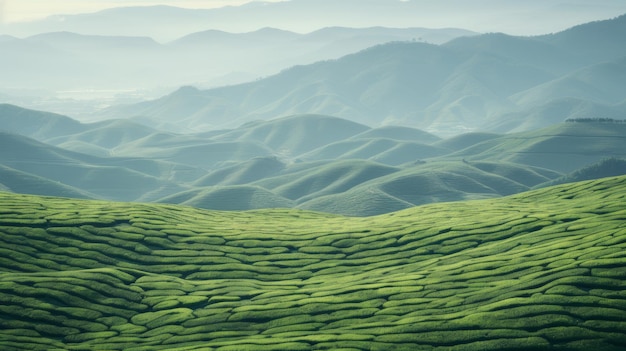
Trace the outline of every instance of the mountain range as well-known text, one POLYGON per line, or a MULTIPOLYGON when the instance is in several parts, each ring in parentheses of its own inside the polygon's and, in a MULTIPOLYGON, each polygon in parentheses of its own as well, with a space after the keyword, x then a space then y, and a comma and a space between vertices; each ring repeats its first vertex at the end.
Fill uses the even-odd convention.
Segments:
POLYGON ((388 28, 380 27, 360 28, 331 27, 304 34, 266 27, 252 32, 232 33, 215 30, 206 30, 189 34, 165 43, 159 43, 149 37, 100 35, 88 35, 65 31, 43 33, 23 38, 4 36, 0 42, 0 74, 3 78, 0 101, 70 114, 85 119, 93 111, 116 102, 133 102, 146 96, 155 98, 186 84, 207 88, 251 81, 273 74, 291 66, 338 58, 374 45, 395 41, 419 41, 441 43, 457 37, 476 33, 460 29, 388 28))
POLYGON ((574 173, 595 166, 594 178, 623 174, 619 164, 626 156, 626 124, 622 120, 600 119, 572 120, 534 131, 505 134, 489 133, 468 133, 444 139, 414 128, 393 126, 375 128, 340 118, 322 115, 295 115, 274 120, 250 122, 238 128, 191 134, 178 134, 144 126, 127 120, 114 120, 85 124, 65 116, 25 109, 10 105, 0 105, 1 141, 0 163, 3 167, 0 185, 4 190, 37 194, 125 201, 160 202, 223 210, 243 210, 263 208, 298 208, 357 216, 374 215, 434 202, 500 197, 529 190, 545 183, 578 180, 574 173))
POLYGON ((378 26, 395 27, 421 27, 438 28, 455 27, 468 28, 473 31, 484 32, 502 31, 510 34, 533 35, 555 32, 579 23, 589 22, 599 18, 607 18, 626 12, 626 6, 621 0, 604 0, 600 3, 590 3, 586 0, 549 1, 533 0, 521 2, 513 0, 478 0, 470 3, 460 0, 443 0, 435 2, 372 0, 365 1, 351 0, 291 0, 287 1, 251 1, 242 5, 210 9, 191 9, 168 6, 141 6, 117 7, 93 13, 56 15, 28 22, 5 23, 0 29, 4 34, 22 37, 51 32, 67 31, 88 35, 140 36, 154 38, 160 42, 172 41, 185 35, 210 29, 239 33, 253 31, 265 27, 275 27, 301 33, 311 32, 324 27, 345 26, 359 28, 378 26))
POLYGON ((109 108, 100 117, 113 118, 132 118, 141 123, 170 128, 176 127, 184 132, 236 127, 250 121, 306 113, 332 115, 372 126, 401 125, 418 128, 442 136, 450 136, 469 131, 493 131, 498 133, 536 129, 571 118, 601 117, 622 119, 626 111, 626 42, 626 16, 585 24, 555 34, 532 37, 516 37, 498 33, 458 38, 441 45, 413 42, 398 42, 379 45, 338 59, 293 67, 273 76, 243 84, 204 90, 187 86, 156 100, 109 108))

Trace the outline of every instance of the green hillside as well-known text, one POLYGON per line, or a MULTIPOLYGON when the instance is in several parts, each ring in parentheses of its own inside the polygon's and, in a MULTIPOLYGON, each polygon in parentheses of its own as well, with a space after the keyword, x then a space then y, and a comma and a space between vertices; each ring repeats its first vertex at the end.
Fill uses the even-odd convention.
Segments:
POLYGON ((439 141, 433 144, 434 145, 456 151, 461 150, 484 141, 495 139, 503 135, 498 134, 481 132, 471 132, 462 134, 439 141))
POLYGON ((79 152, 101 156, 107 155, 111 149, 124 144, 157 132, 157 131, 144 125, 140 125, 124 119, 108 120, 95 123, 82 123, 69 117, 57 114, 29 109, 7 104, 0 104, 0 131, 21 135, 64 148, 79 152))
POLYGON ((398 171, 398 169, 380 164, 361 160, 350 160, 346 161, 329 162, 325 165, 316 167, 314 173, 311 169, 289 174, 256 183, 270 189, 284 197, 301 202, 306 201, 319 196, 343 192, 363 183, 398 171))
POLYGON ((231 186, 218 186, 201 188, 182 192, 164 198, 158 201, 162 203, 179 204, 199 208, 232 211, 237 211, 270 208, 290 208, 294 206, 294 202, 261 187, 248 185, 233 185, 231 186))
POLYGON ((259 143, 243 141, 225 142, 217 142, 210 140, 205 140, 204 143, 200 143, 191 145, 184 145, 158 146, 153 148, 139 149, 135 149, 130 152, 124 152, 122 156, 130 158, 133 153, 138 154, 144 158, 148 158, 207 169, 211 169, 217 167, 221 164, 234 161, 246 161, 252 158, 270 156, 274 154, 269 148, 259 143))
MULTIPOLYGON (((159 202, 174 203, 216 210, 298 207, 302 209, 356 216, 382 214, 432 202, 457 201, 504 196, 524 191, 610 157, 626 158, 626 123, 608 118, 580 118, 529 132, 502 134, 471 132, 442 140, 417 129, 390 126, 373 128, 331 116, 306 114, 249 123, 235 129, 193 134, 179 134, 158 131, 121 120, 82 125, 80 132, 68 130, 66 135, 37 141, 22 135, 0 132, 0 165, 11 170, 11 182, 0 180, 4 190, 40 195, 96 198, 114 201, 159 202)), ((13 107, 11 120, 18 120, 21 115, 38 117, 13 124, 12 129, 27 128, 28 135, 44 135, 50 124, 57 125, 58 120, 68 123, 71 119, 13 107)), ((592 179, 587 176, 561 179, 567 182, 592 179)), ((599 172, 595 178, 620 174, 599 172)))
POLYGON ((8 104, 0 104, 0 131, 9 132, 23 135, 35 138, 51 138, 81 132, 85 129, 84 125, 77 121, 65 116, 47 112, 31 110, 8 104))
POLYGON ((303 114, 305 115, 295 115, 263 122, 261 121, 251 122, 233 130, 217 136, 215 140, 258 142, 285 156, 296 156, 306 152, 355 135, 369 129, 367 126, 332 116, 303 114))
POLYGON ((19 192, 29 193, 34 192, 41 195, 73 196, 79 193, 90 194, 103 199, 122 201, 135 201, 143 198, 145 194, 165 186, 170 189, 168 195, 183 190, 177 183, 199 178, 200 170, 194 167, 145 158, 126 158, 98 157, 71 151, 39 142, 19 135, 0 132, 0 165, 30 176, 26 177, 13 177, 12 189, 23 189, 19 192), (37 184, 34 188, 31 176, 35 176, 37 184), (74 190, 63 194, 57 192, 61 190, 66 192, 70 188, 74 190))
MULTIPOLYGON (((559 173, 544 168, 532 167, 525 167, 519 164, 508 163, 504 162, 473 162, 469 163, 474 167, 486 172, 501 176, 523 185, 531 187, 559 176, 559 173)), ((619 174, 608 174, 592 178, 575 180, 575 181, 596 179, 611 176, 621 175, 619 174)))
POLYGON ((194 185, 199 186, 228 185, 245 184, 265 178, 273 176, 285 169, 285 164, 275 157, 258 157, 247 161, 241 162, 236 162, 231 166, 226 166, 208 174, 197 180, 194 185))
POLYGON ((377 177, 368 181, 363 181, 346 190, 329 194, 318 194, 314 197, 309 197, 307 202, 301 203, 299 207, 303 209, 335 213, 352 216, 368 216, 386 213, 409 207, 431 203, 490 198, 503 196, 525 191, 530 188, 523 183, 535 185, 550 178, 539 176, 529 168, 512 164, 497 166, 486 163, 478 164, 457 161, 455 162, 428 162, 377 177))
POLYGON ((569 183, 615 176, 626 175, 626 159, 614 158, 607 158, 598 162, 580 169, 547 182, 537 185, 537 188, 569 183))
POLYGON ((370 139, 352 139, 340 141, 323 146, 301 156, 300 159, 305 160, 325 160, 348 159, 367 159, 394 166, 422 159, 446 155, 451 151, 441 147, 433 146, 417 142, 406 141, 384 138, 372 138, 370 139))
POLYGON ((511 134, 475 144, 450 156, 463 157, 474 160, 504 161, 546 168, 559 172, 570 172, 608 157, 626 157, 626 123, 620 120, 590 120, 575 120, 528 132, 511 134))
POLYGON ((626 176, 546 188, 501 199, 428 205, 377 217, 353 218, 294 210, 269 210, 249 212, 214 212, 176 206, 85 201, 0 193, 0 347, 4 350, 331 350, 623 350, 626 343, 626 274, 626 176))
POLYGON ((555 98, 546 103, 532 106, 515 112, 502 115, 488 119, 484 124, 489 130, 498 131, 508 131, 508 133, 532 130, 540 126, 551 124, 561 123, 566 115, 568 119, 590 118, 588 116, 601 116, 605 118, 622 119, 626 114, 626 103, 614 105, 610 104, 604 104, 587 100, 567 97, 565 98, 555 98))
POLYGON ((356 139, 362 139, 383 138, 406 141, 414 141, 429 144, 442 139, 434 135, 421 130, 408 127, 394 126, 389 126, 385 126, 371 129, 352 137, 356 139))
POLYGON ((96 197, 92 194, 88 194, 78 189, 48 179, 0 165, 0 185, 3 191, 9 191, 17 193, 32 194, 36 195, 65 197, 89 199, 96 197))
POLYGON ((131 122, 128 120, 110 120, 84 126, 88 129, 84 132, 46 140, 51 144, 64 147, 69 143, 79 141, 107 149, 113 149, 119 146, 156 133, 157 131, 148 127, 131 122))

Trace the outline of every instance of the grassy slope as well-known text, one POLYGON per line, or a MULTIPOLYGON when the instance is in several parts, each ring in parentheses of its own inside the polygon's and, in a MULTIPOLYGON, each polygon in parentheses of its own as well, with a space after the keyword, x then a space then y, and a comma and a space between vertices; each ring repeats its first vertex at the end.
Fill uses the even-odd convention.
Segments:
POLYGON ((422 143, 429 144, 442 139, 434 135, 421 130, 408 127, 396 126, 390 126, 388 125, 368 130, 353 137, 353 139, 363 139, 384 138, 407 141, 416 141, 422 143))
MULTIPOLYGON (((145 198, 146 194, 161 188, 168 188, 167 195, 183 190, 177 183, 199 178, 202 172, 199 168, 173 163, 145 158, 132 157, 117 158, 93 156, 56 147, 19 135, 0 132, 0 165, 47 180, 39 183, 37 193, 41 195, 57 195, 70 196, 70 194, 54 194, 58 189, 53 185, 59 183, 77 190, 107 199, 122 201, 154 200, 154 198, 145 198)), ((26 178, 13 177, 14 182, 11 188, 27 188, 31 186, 26 178)))
MULTIPOLYGON (((157 131, 149 127, 137 124, 127 120, 119 119, 121 120, 111 120, 90 124, 85 126, 86 131, 80 133, 72 134, 47 140, 46 141, 51 144, 66 148, 73 143, 81 142, 87 144, 89 144, 109 150, 156 133, 157 131)), ((80 149, 76 150, 80 152, 80 149)))
POLYGON ((365 160, 344 160, 332 162, 287 165, 279 174, 247 184, 237 180, 264 172, 269 159, 257 159, 247 164, 239 164, 208 174, 196 188, 177 193, 158 201, 166 203, 174 203, 215 210, 296 207, 303 209, 354 216, 368 216, 391 212, 426 203, 463 200, 503 196, 528 190, 532 186, 551 180, 561 174, 544 169, 505 163, 448 161, 419 163, 403 168, 392 167, 365 160), (254 196, 255 202, 251 203, 250 191, 263 196, 254 196), (246 191, 241 187, 227 187, 235 184, 245 185, 246 191))
POLYGON ((588 122, 569 122, 534 131, 507 135, 475 144, 449 156, 464 157, 473 160, 506 161, 551 169, 560 172, 570 172, 596 162, 607 157, 626 157, 626 123, 588 122))
MULTIPOLYGON (((324 195, 341 193, 370 180, 394 173, 399 169, 392 167, 372 162, 360 160, 335 161, 318 167, 313 170, 306 170, 299 172, 289 174, 276 178, 283 181, 277 186, 271 190, 284 197, 300 202, 307 201, 324 195)), ((272 178, 268 180, 258 182, 259 185, 270 188, 275 182, 272 178)))
POLYGON ((494 139, 503 136, 499 134, 480 132, 471 132, 462 134, 449 138, 441 140, 433 144, 433 145, 445 148, 452 150, 458 151, 485 141, 494 139))
POLYGON ((247 185, 232 185, 230 186, 220 186, 200 188, 179 193, 166 197, 158 201, 162 203, 181 204, 198 208, 228 210, 249 210, 267 208, 289 208, 294 207, 293 201, 275 194, 268 190, 257 186, 247 185))
POLYGON ((600 161, 600 162, 587 166, 568 174, 535 186, 535 188, 540 188, 562 184, 582 181, 614 176, 626 175, 626 159, 612 158, 608 158, 600 161))
MULTIPOLYGON (((161 146, 153 148, 139 149, 131 150, 141 157, 169 162, 206 169, 218 168, 220 164, 236 161, 246 161, 252 158, 272 156, 274 152, 264 145, 254 142, 216 142, 208 140, 202 144, 184 145, 174 145, 169 147, 161 146)), ((131 157, 132 153, 124 153, 119 156, 131 157)))
POLYGON ((433 161, 404 169, 366 181, 361 182, 341 192, 327 193, 318 193, 315 197, 306 198, 307 202, 300 201, 300 208, 317 211, 329 212, 353 216, 368 216, 391 212, 409 207, 428 203, 499 197, 525 191, 529 189, 524 183, 535 185, 541 182, 537 179, 549 179, 537 177, 530 169, 511 164, 494 165, 489 163, 439 162, 433 161))
POLYGON ((211 172, 197 180, 193 185, 200 186, 225 185, 230 185, 245 184, 266 178, 270 178, 285 169, 286 165, 275 157, 258 157, 242 162, 237 162, 231 166, 225 166, 215 171, 211 172))
POLYGON ((48 196, 56 196, 77 198, 92 199, 96 197, 78 189, 31 174, 0 165, 0 184, 4 186, 4 191, 10 191, 20 193, 48 196))
POLYGON ((330 116, 306 114, 302 115, 295 115, 268 121, 261 121, 251 122, 231 131, 215 137, 218 141, 234 141, 232 140, 260 143, 267 147, 284 156, 295 156, 337 141, 345 139, 368 130, 369 127, 351 121, 330 116))
POLYGON ((307 160, 361 159, 367 159, 383 163, 394 166, 422 159, 446 155, 450 153, 450 150, 443 148, 416 142, 405 141, 383 138, 374 138, 372 139, 350 139, 329 144, 314 150, 301 156, 300 159, 307 160))
POLYGON ((0 130, 7 132, 15 133, 39 139, 44 139, 82 132, 85 130, 85 125, 66 116, 56 114, 47 112, 31 110, 8 104, 0 104, 0 130))
POLYGON ((111 120, 94 123, 85 124, 66 116, 52 113, 27 109, 7 104, 0 104, 0 120, 1 130, 29 137, 39 141, 79 152, 101 156, 106 155, 115 147, 157 132, 152 128, 134 123, 128 120, 111 120))
POLYGON ((377 217, 353 218, 293 210, 242 212, 211 212, 182 207, 73 200, 0 193, 0 345, 1 349, 214 350, 301 350, 320 349, 378 350, 541 350, 556 346, 569 350, 622 350, 626 340, 626 255, 626 177, 616 177, 543 189, 496 200, 428 205, 377 217))
MULTIPOLYGON (((384 213, 430 202, 473 199, 505 195, 524 190, 610 156, 626 157, 626 124, 600 122, 564 123, 532 132, 503 135, 483 133, 473 133, 437 141, 430 145, 404 139, 433 140, 433 136, 419 130, 403 127, 383 127, 374 129, 334 117, 315 115, 297 115, 270 121, 251 122, 238 129, 193 135, 177 135, 169 133, 151 133, 150 129, 122 121, 101 122, 80 133, 75 131, 52 139, 68 147, 86 149, 91 153, 121 157, 98 157, 66 150, 13 134, 0 133, 0 161, 4 166, 50 180, 40 184, 39 195, 71 196, 51 187, 59 182, 100 198, 119 201, 148 201, 184 199, 180 204, 210 207, 214 209, 246 209, 283 207, 295 204, 305 209, 361 216, 384 213), (435 160, 452 160, 459 164, 452 169, 432 169, 435 160), (206 186, 247 185, 223 191, 206 186), (461 165, 463 159, 472 166, 461 165), (438 189, 440 194, 433 194, 432 189, 438 189)), ((32 121, 39 123, 43 134, 56 135, 71 119, 38 113, 32 121)), ((3 184, 10 190, 31 188, 26 182, 14 177, 13 185, 3 184)), ((15 124, 12 129, 27 128, 21 132, 40 135, 29 125, 15 124)))

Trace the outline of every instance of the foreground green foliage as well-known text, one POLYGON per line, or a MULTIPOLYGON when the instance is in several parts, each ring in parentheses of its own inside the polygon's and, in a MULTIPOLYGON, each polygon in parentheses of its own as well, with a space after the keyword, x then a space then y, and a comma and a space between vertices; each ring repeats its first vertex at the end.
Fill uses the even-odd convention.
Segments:
POLYGON ((325 350, 334 349, 357 350, 623 350, 626 341, 626 176, 542 189, 501 199, 429 205, 377 217, 353 218, 293 210, 268 210, 249 212, 213 212, 175 206, 109 203, 0 193, 0 349, 7 350, 99 349, 104 350, 325 350))

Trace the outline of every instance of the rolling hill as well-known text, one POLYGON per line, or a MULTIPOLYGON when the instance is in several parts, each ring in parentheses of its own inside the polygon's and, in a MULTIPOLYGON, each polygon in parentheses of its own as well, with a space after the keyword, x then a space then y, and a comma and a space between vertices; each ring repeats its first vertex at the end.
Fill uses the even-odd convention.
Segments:
POLYGON ((606 157, 623 157, 626 152, 626 123, 621 120, 573 120, 542 129, 527 132, 510 134, 473 145, 450 156, 465 157, 470 160, 506 161, 551 169, 560 172, 569 172, 597 162, 606 157))
POLYGON ((236 185, 250 183, 259 180, 277 175, 286 168, 286 164, 282 162, 276 157, 257 157, 248 161, 240 162, 236 162, 231 166, 226 166, 209 173, 196 181, 194 185, 198 186, 227 185, 236 185))
POLYGON ((295 210, 269 210, 246 212, 212 212, 177 206, 90 201, 0 193, 0 310, 0 345, 3 349, 216 350, 416 350, 454 351, 467 350, 622 350, 626 340, 624 288, 625 251, 626 177, 616 177, 547 188, 500 199, 428 205, 376 217, 353 218, 295 210))
POLYGON ((214 136, 215 140, 254 142, 262 143, 284 157, 294 157, 306 152, 353 136, 370 129, 369 127, 343 119, 325 115, 315 115, 305 114, 303 115, 295 115, 269 121, 258 121, 245 124, 231 131, 214 136))
POLYGON ((126 119, 110 120, 93 123, 82 123, 67 116, 43 111, 29 109, 9 104, 0 104, 0 131, 21 135, 67 149, 83 153, 99 156, 109 155, 114 148, 157 132, 158 131, 146 126, 132 122, 126 119))
MULTIPOLYGON (((79 133, 47 139, 45 141, 51 144, 68 149, 72 149, 71 144, 77 142, 83 144, 90 144, 108 151, 110 153, 116 148, 125 144, 147 136, 155 134, 157 130, 126 120, 110 120, 99 122, 85 125, 85 132, 79 133)), ((81 151, 79 149, 74 151, 81 151)))
POLYGON ((589 100, 568 97, 564 98, 555 98, 544 104, 541 104, 517 111, 501 115, 496 118, 491 118, 486 121, 484 125, 489 126, 489 130, 496 132, 503 132, 507 131, 510 133, 532 130, 536 125, 547 125, 560 123, 565 119, 583 119, 592 116, 601 116, 602 118, 621 119, 626 115, 626 102, 614 105, 589 100))
POLYGON ((330 162, 317 166, 313 169, 309 168, 299 172, 291 172, 285 175, 256 182, 257 184, 274 191, 278 194, 294 201, 303 202, 319 196, 344 192, 364 182, 394 173, 399 170, 396 168, 361 160, 351 160, 349 161, 342 161, 330 162))
POLYGON ((39 179, 40 187, 37 194, 51 194, 50 192, 59 191, 59 187, 66 189, 73 188, 78 190, 71 192, 67 192, 65 196, 81 192, 90 194, 105 199, 116 199, 122 201, 129 201, 142 199, 147 200, 144 196, 157 189, 167 188, 170 194, 183 190, 177 183, 199 174, 199 169, 179 164, 143 158, 103 158, 79 153, 56 147, 14 134, 0 132, 0 165, 27 174, 23 177, 16 177, 16 173, 5 173, 0 183, 4 183, 5 177, 12 177, 15 183, 9 188, 26 192, 35 191, 36 187, 29 187, 28 184, 34 176, 39 179))
POLYGON ((620 158, 606 158, 594 164, 582 168, 575 171, 552 180, 535 186, 537 188, 552 186, 562 184, 569 183, 614 176, 626 175, 626 159, 620 158))
POLYGON ((373 128, 336 117, 308 114, 247 123, 238 128, 191 134, 177 134, 146 127, 124 120, 116 120, 82 124, 63 116, 28 110, 6 105, 0 119, 7 121, 6 129, 39 138, 39 141, 9 133, 0 134, 0 141, 4 147, 0 160, 5 171, 0 181, 4 190, 45 195, 98 198, 122 201, 154 201, 183 204, 216 210, 292 207, 356 216, 366 216, 390 212, 426 203, 506 196, 544 184, 609 157, 626 158, 626 124, 610 119, 578 119, 530 132, 505 134, 469 133, 443 139, 417 129, 393 126, 373 128))
POLYGON ((352 137, 354 139, 386 138, 403 141, 415 141, 427 144, 429 144, 442 139, 430 133, 421 130, 407 127, 388 125, 380 127, 373 128, 352 137))
POLYGON ((366 159, 390 165, 398 166, 406 163, 418 161, 422 159, 432 158, 450 153, 450 150, 417 142, 405 141, 399 141, 395 139, 379 138, 360 138, 356 137, 353 139, 332 143, 314 150, 308 153, 301 155, 300 159, 305 160, 361 159, 366 159))
POLYGON ((175 194, 158 200, 161 203, 181 204, 182 205, 208 209, 217 208, 224 211, 240 211, 273 208, 289 208, 294 207, 294 202, 273 192, 261 187, 250 185, 232 185, 230 186, 225 186, 205 187, 175 194))
POLYGON ((63 197, 87 199, 95 199, 97 196, 61 183, 50 179, 24 172, 2 165, 0 165, 0 186, 3 191, 8 191, 16 193, 63 197))
POLYGON ((0 130, 6 132, 18 134, 43 141, 52 138, 85 131, 85 125, 69 117, 63 115, 29 109, 9 104, 0 104, 0 130))
MULTIPOLYGON (((318 194, 314 197, 309 197, 307 202, 302 202, 298 207, 303 209, 336 213, 352 216, 370 216, 429 203, 459 201, 471 199, 490 198, 499 197, 528 190, 529 187, 507 177, 517 178, 534 172, 523 166, 509 165, 512 171, 509 175, 503 175, 495 169, 482 169, 463 162, 438 162, 434 161, 390 173, 356 184, 342 192, 336 192, 328 194, 318 194)), ((539 177, 537 181, 551 179, 547 177, 539 177)), ((538 184, 531 181, 532 186, 538 184)))
MULTIPOLYGON (((211 187, 235 184, 243 185, 242 177, 282 198, 293 200, 299 208, 357 216, 375 215, 427 203, 503 196, 523 191, 560 177, 564 174, 599 161, 607 157, 625 157, 626 144, 624 124, 614 120, 575 120, 532 132, 501 135, 486 133, 472 133, 434 142, 430 145, 422 144, 419 150, 409 148, 404 150, 396 145, 420 145, 377 138, 375 132, 371 139, 362 139, 368 132, 362 133, 346 140, 330 144, 296 157, 295 162, 260 159, 247 163, 237 163, 209 174, 204 180, 193 185, 200 188, 195 192, 212 191, 211 187), (251 166, 259 167, 259 175, 266 173, 266 177, 251 177, 251 166), (425 156, 418 152, 426 147, 441 152, 425 156), (392 161, 384 158, 391 155, 389 148, 398 153, 392 161), (401 157, 403 162, 391 162, 401 157)), ((214 203, 212 209, 227 209, 214 203)), ((243 202, 239 208, 246 208, 243 202)))

